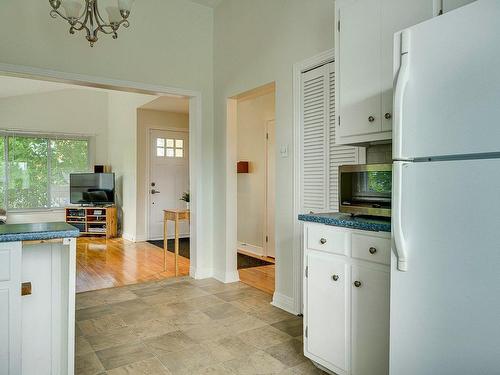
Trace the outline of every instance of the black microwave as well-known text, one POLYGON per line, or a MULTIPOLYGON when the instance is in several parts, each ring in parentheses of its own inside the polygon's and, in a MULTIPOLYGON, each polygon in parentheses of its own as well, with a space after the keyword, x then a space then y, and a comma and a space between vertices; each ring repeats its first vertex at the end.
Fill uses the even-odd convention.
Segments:
POLYGON ((374 216, 391 217, 392 174, 392 164, 367 164, 365 165, 345 165, 339 167, 339 211, 345 213, 374 216))

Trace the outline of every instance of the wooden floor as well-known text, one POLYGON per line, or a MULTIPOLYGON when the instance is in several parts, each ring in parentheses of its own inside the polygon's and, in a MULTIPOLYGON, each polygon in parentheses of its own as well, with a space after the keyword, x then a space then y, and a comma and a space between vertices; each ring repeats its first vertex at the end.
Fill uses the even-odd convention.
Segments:
MULTIPOLYGON (((167 271, 163 273, 163 249, 145 242, 133 243, 120 238, 108 240, 101 238, 82 237, 77 239, 77 272, 76 293, 134 284, 143 282, 168 278, 175 276, 173 253, 167 252, 167 271)), ((270 294, 274 294, 275 282, 275 264, 265 266, 242 269, 239 272, 241 282, 270 294)), ((179 256, 179 276, 189 275, 190 260, 179 256)))
MULTIPOLYGON (((145 242, 133 243, 120 238, 108 240, 100 238, 83 237, 77 239, 77 272, 76 289, 77 293, 81 292, 121 286, 174 277, 175 273, 173 253, 167 252, 167 271, 163 272, 163 249, 145 242)), ((189 259, 179 256, 179 276, 189 275, 189 259)))
POLYGON ((275 289, 275 265, 274 264, 270 265, 237 270, 239 271, 240 281, 248 285, 256 288, 260 290, 269 294, 273 294, 275 289))

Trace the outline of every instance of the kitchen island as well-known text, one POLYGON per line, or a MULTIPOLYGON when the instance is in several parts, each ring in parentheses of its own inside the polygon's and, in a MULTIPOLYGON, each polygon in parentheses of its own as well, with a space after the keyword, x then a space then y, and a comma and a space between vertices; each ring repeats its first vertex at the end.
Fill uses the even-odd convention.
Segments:
POLYGON ((51 223, 23 224, 8 224, 0 226, 0 374, 17 375, 70 375, 74 373, 74 335, 76 240, 80 232, 67 223, 51 223))

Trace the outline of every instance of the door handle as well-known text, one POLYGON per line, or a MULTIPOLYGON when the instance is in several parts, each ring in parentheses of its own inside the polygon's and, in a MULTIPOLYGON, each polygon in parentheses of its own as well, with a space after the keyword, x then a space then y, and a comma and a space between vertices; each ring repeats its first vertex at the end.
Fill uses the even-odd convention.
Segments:
POLYGON ((400 162, 395 162, 393 170, 393 198, 392 202, 393 206, 393 228, 392 228, 394 243, 393 241, 395 253, 398 259, 397 264, 398 270, 403 272, 408 271, 406 242, 404 236, 402 225, 402 193, 401 188, 403 180, 403 169, 406 163, 400 162))
POLYGON ((151 194, 155 195, 153 194, 159 194, 160 192, 160 191, 153 189, 151 189, 151 194))

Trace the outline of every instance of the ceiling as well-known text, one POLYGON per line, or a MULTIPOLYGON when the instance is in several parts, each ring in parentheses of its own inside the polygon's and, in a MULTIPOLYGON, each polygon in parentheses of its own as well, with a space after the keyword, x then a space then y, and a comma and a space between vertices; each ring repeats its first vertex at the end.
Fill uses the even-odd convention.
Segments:
POLYGON ((193 2, 206 6, 213 8, 215 8, 223 1, 221 0, 190 0, 193 2))
POLYGON ((71 88, 71 85, 42 81, 20 78, 16 77, 0 76, 0 98, 14 97, 17 96, 26 95, 43 93, 71 88))
POLYGON ((189 99, 185 97, 161 96, 151 102, 141 106, 141 109, 145 109, 162 111, 187 114, 189 113, 189 99))

